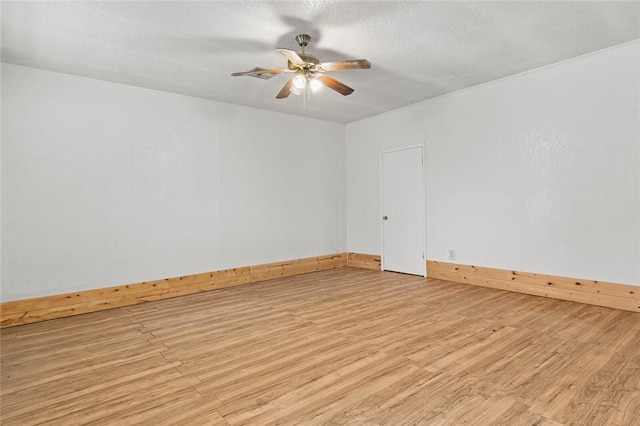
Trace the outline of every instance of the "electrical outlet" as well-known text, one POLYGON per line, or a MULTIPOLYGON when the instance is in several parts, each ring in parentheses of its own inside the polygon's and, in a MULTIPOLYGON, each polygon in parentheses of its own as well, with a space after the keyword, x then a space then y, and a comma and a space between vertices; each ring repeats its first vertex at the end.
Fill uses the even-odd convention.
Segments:
POLYGON ((451 249, 449 251, 448 249, 449 256, 449 260, 455 260, 456 257, 455 250, 451 249))
POLYGON ((368 248, 368 244, 366 243, 364 243, 364 249, 367 249, 368 248))

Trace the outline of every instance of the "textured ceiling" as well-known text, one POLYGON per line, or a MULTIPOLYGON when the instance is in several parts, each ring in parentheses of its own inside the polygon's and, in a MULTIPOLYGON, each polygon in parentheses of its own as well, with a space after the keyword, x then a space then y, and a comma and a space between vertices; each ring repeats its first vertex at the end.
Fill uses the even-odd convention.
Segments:
POLYGON ((125 2, 2 2, 2 61, 10 63, 281 112, 346 123, 464 88, 490 81, 640 38, 640 2, 577 1, 561 2, 448 2, 299 0, 293 1, 125 2), (286 65, 285 58, 274 49, 279 46, 300 51, 293 37, 300 33, 309 33, 313 38, 308 50, 324 61, 367 58, 372 64, 372 70, 337 71, 330 74, 356 90, 352 95, 344 97, 326 88, 305 101, 304 96, 291 96, 283 101, 274 98, 288 77, 280 74, 268 80, 251 77, 230 77, 232 72, 249 70, 254 67, 279 68, 286 65))

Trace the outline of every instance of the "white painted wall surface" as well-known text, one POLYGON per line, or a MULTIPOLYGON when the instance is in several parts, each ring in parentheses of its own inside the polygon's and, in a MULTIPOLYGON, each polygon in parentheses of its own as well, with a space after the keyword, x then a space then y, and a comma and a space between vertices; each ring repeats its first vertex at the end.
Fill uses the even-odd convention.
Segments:
POLYGON ((425 142, 427 149, 427 259, 448 261, 447 249, 455 249, 458 263, 640 285, 640 42, 633 42, 562 63, 463 91, 347 125, 347 247, 349 251, 380 254, 379 155, 381 151, 425 142))
POLYGON ((345 191, 345 125, 285 115, 33 69, 2 64, 2 302, 234 267, 345 251, 346 246, 345 191))

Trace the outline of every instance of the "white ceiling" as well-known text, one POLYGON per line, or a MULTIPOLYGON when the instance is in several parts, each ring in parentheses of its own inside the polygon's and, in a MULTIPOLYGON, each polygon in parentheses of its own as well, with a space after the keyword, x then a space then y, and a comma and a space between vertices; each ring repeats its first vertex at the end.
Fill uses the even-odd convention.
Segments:
POLYGON ((640 38, 640 2, 579 1, 557 2, 467 2, 298 0, 278 1, 140 2, 136 1, 76 2, 52 2, 2 1, 2 62, 11 63, 263 109, 346 123, 455 91, 640 38), (274 98, 288 77, 280 74, 267 81, 252 77, 230 77, 232 72, 249 70, 254 67, 278 68, 286 66, 286 59, 275 50, 279 46, 300 51, 293 37, 300 33, 308 33, 313 38, 308 50, 324 61, 367 58, 372 64, 372 70, 334 71, 331 75, 356 90, 347 98, 325 88, 305 102, 303 96, 291 96, 283 101, 274 98))

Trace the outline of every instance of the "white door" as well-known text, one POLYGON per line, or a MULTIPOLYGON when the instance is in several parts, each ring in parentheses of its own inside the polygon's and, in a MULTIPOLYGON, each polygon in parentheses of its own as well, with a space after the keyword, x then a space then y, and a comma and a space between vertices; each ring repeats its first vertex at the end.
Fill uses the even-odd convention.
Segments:
POLYGON ((381 156, 382 240, 382 269, 385 270, 426 276, 425 245, 426 247, 425 185, 423 153, 423 146, 418 146, 405 149, 383 152, 381 156))

